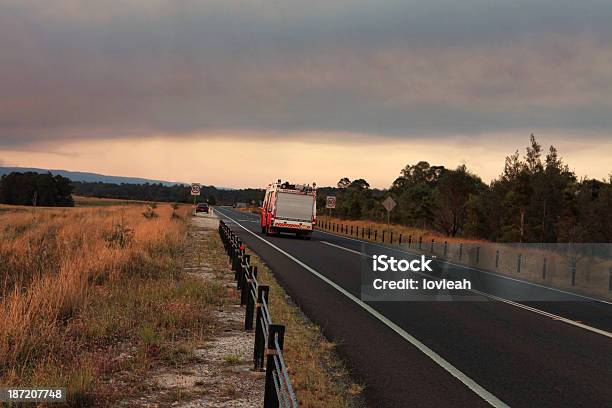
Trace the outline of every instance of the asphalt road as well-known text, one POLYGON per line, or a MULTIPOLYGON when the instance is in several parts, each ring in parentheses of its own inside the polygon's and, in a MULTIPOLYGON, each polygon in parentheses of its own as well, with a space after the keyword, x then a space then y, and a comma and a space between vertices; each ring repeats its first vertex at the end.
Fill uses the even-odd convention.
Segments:
MULTIPOLYGON (((339 350, 357 379, 366 385, 365 398, 372 407, 476 407, 481 406, 544 407, 604 407, 612 405, 612 304, 578 298, 574 301, 517 303, 482 296, 479 301, 457 302, 361 302, 361 271, 363 259, 372 254, 388 254, 409 259, 415 255, 378 245, 317 231, 310 242, 288 236, 266 237, 261 234, 257 216, 222 207, 215 210, 269 266, 284 288, 305 313, 322 328, 325 335, 339 344, 339 350)), ((543 291, 546 299, 548 289, 485 274, 482 281, 496 279, 494 285, 506 285, 510 292, 517 290, 543 291)), ((459 276, 465 268, 444 264, 445 273, 459 276)))

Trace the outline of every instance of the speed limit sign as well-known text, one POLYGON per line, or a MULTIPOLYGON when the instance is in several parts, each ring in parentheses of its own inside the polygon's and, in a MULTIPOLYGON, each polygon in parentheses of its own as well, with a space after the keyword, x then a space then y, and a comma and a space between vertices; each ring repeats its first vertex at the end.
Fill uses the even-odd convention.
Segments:
POLYGON ((199 196, 200 194, 201 189, 201 185, 198 183, 192 183, 191 186, 191 195, 195 196, 199 196))
POLYGON ((336 197, 334 196, 327 196, 326 199, 326 208, 331 209, 335 209, 336 205, 336 197))

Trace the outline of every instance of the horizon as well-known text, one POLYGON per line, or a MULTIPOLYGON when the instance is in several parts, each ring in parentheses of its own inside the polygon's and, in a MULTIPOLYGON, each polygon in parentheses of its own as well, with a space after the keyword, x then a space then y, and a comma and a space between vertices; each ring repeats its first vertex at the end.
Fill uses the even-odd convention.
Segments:
MULTIPOLYGON (((78 173, 96 174, 101 176, 112 177, 118 177, 136 179, 144 179, 151 182, 157 182, 183 184, 197 183, 222 189, 265 189, 267 185, 277 179, 272 179, 259 186, 251 185, 224 185, 204 182, 196 180, 187 181, 173 180, 162 178, 154 178, 142 175, 128 174, 113 174, 80 169, 43 167, 39 166, 18 166, 8 165, 0 159, 0 167, 35 168, 42 170, 57 171, 62 171, 78 173)), ((587 174, 579 174, 570 163, 565 160, 563 152, 559 151, 559 155, 563 162, 568 165, 569 169, 576 174, 577 179, 593 179, 602 180, 607 182, 612 176, 612 172, 606 174, 601 177, 594 177, 587 174)), ((347 177, 351 180, 362 178, 369 182, 371 188, 382 190, 388 190, 391 186, 393 182, 400 174, 402 168, 398 169, 397 173, 393 179, 389 181, 388 185, 373 185, 367 177, 357 175, 353 177, 347 177)), ((466 169, 482 179, 485 184, 490 185, 502 173, 503 167, 503 159, 500 163, 499 173, 494 177, 488 180, 483 177, 468 166, 466 169)), ((336 187, 337 183, 343 176, 339 176, 335 182, 325 184, 314 180, 317 184, 318 188, 336 187)), ((313 181, 296 180, 280 177, 284 181, 311 183, 313 181)), ((544 157, 548 151, 549 146, 542 144, 542 157, 544 157)), ((441 164, 424 160, 418 160, 406 164, 415 164, 419 161, 426 161, 432 166, 441 164)), ((521 149, 516 149, 522 158, 524 156, 525 146, 521 149)), ((443 166, 451 170, 465 163, 460 163, 455 166, 443 166)), ((514 153, 510 152, 507 156, 514 153)))

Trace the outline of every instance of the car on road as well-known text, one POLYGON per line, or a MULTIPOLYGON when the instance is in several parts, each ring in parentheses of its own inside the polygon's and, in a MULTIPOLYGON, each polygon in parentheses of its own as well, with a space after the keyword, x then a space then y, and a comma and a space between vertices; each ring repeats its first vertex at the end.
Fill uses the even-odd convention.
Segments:
POLYGON ((198 203, 195 211, 196 213, 201 212, 209 213, 209 208, 208 204, 204 203, 198 203))

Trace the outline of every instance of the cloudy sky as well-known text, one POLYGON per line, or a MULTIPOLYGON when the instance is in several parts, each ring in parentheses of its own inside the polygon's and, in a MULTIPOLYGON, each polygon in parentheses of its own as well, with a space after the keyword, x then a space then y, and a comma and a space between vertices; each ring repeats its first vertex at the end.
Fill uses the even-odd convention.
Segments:
POLYGON ((239 187, 262 185, 278 178, 333 184, 341 177, 364 177, 377 187, 388 187, 404 165, 421 160, 453 167, 464 163, 488 182, 502 171, 504 156, 525 147, 532 132, 546 145, 555 144, 568 164, 580 175, 603 178, 612 171, 612 9, 609 0, 382 0, 252 0, 128 0, 55 0, 51 2, 28 0, 0 0, 0 164, 66 169, 239 187))

